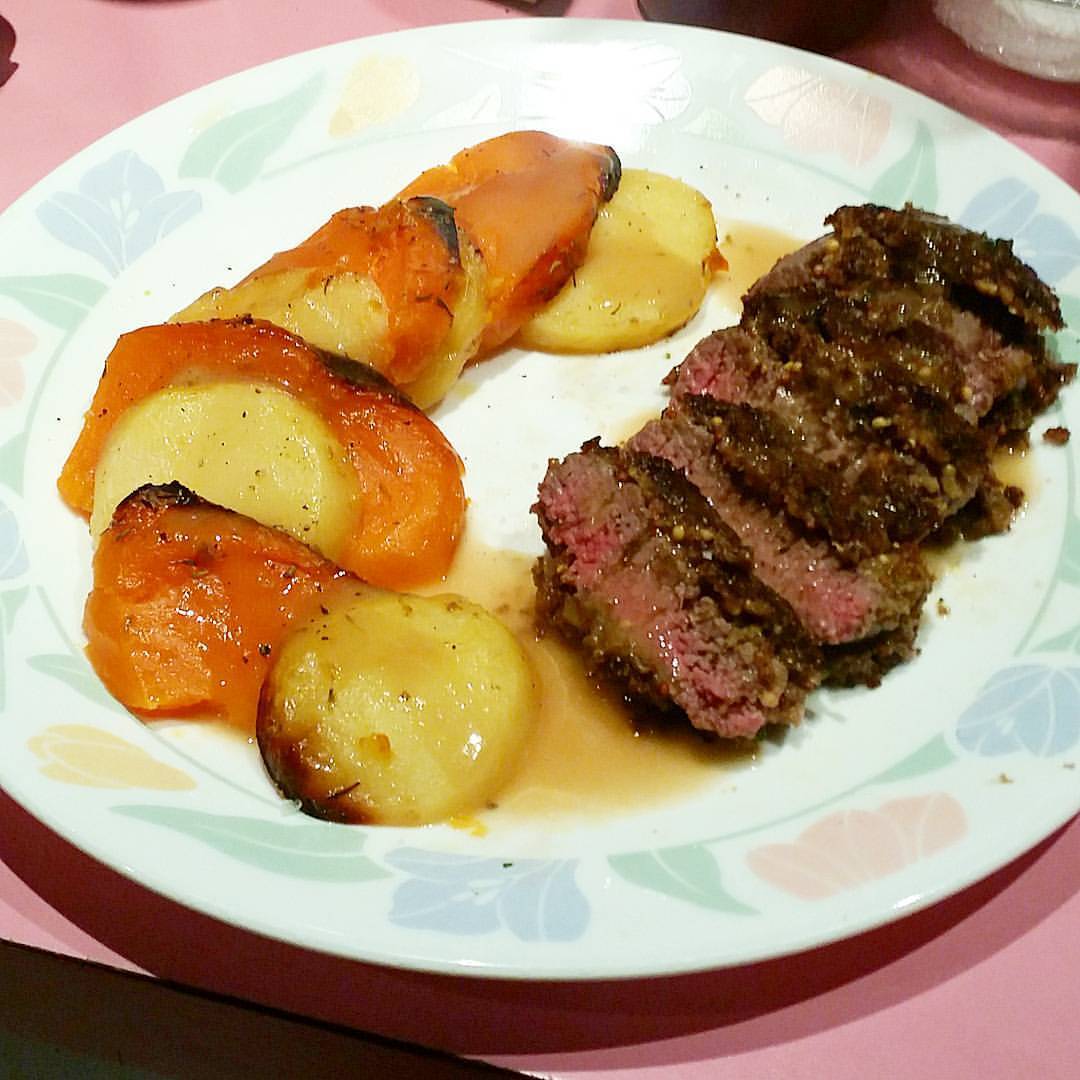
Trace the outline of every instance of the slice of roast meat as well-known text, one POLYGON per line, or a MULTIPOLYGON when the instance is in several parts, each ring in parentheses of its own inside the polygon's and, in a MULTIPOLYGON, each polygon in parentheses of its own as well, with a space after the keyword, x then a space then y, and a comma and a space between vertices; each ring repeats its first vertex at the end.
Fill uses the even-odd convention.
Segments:
POLYGON ((877 657, 878 674, 912 655, 918 616, 932 579, 918 547, 910 543, 850 564, 841 559, 826 537, 809 534, 782 512, 776 512, 741 491, 715 450, 712 431, 684 410, 674 410, 649 423, 627 442, 628 449, 664 460, 688 479, 746 548, 754 575, 789 605, 807 635, 825 647, 825 664, 830 665, 831 646, 851 645, 836 657, 837 670, 849 670, 853 653, 877 657))
POLYGON ((548 469, 535 508, 548 549, 535 571, 540 618, 581 643, 592 669, 616 675, 634 695, 664 709, 680 709, 696 728, 729 737, 751 736, 767 723, 788 723, 800 719, 806 694, 820 679, 820 654, 786 604, 752 575, 745 548, 690 484, 657 459, 600 446, 595 440, 548 469))
POLYGON ((783 259, 747 292, 741 326, 707 337, 670 377, 674 399, 702 395, 698 408, 711 410, 720 453, 746 490, 828 536, 852 557, 887 551, 891 544, 922 541, 962 509, 966 535, 981 535, 1006 527, 1012 510, 992 469, 992 451, 1028 428, 1035 414, 1051 403, 1075 369, 1049 356, 1040 331, 1062 325, 1056 297, 1004 244, 909 208, 899 212, 872 207, 844 207, 830 218, 835 232, 783 259))
POLYGON ((909 205, 900 210, 867 204, 840 207, 825 220, 832 232, 784 258, 752 286, 744 300, 744 311, 754 315, 763 296, 776 293, 801 294, 809 298, 825 296, 858 296, 883 284, 903 283, 944 290, 963 307, 994 306, 1032 330, 1060 329, 1062 324, 1059 302, 1051 289, 1014 254, 1010 241, 996 240, 909 205))
POLYGON ((866 205, 841 207, 826 220, 834 231, 782 260, 752 286, 745 297, 742 321, 779 346, 791 325, 814 326, 826 339, 843 343, 873 343, 898 336, 912 347, 917 367, 962 413, 969 404, 977 418, 987 417, 995 404, 992 423, 998 435, 1026 429, 1038 412, 1048 407, 1076 367, 1058 363, 1048 354, 1042 331, 1062 329, 1059 301, 1051 289, 1015 255, 1010 242, 990 238, 909 206, 901 210, 866 205))
MULTIPOLYGON (((719 331, 701 341, 671 377, 673 409, 689 411, 713 430, 714 452, 749 496, 821 533, 852 559, 889 552, 894 544, 920 541, 975 494, 988 467, 986 455, 973 452, 974 439, 955 431, 949 436, 963 446, 964 471, 934 446, 921 448, 901 435, 894 438, 873 405, 855 409, 844 399, 849 391, 829 393, 823 370, 828 363, 842 368, 842 360, 822 344, 814 358, 800 352, 788 361, 744 327, 719 331)), ((917 428, 917 417, 899 417, 898 427, 917 428)))

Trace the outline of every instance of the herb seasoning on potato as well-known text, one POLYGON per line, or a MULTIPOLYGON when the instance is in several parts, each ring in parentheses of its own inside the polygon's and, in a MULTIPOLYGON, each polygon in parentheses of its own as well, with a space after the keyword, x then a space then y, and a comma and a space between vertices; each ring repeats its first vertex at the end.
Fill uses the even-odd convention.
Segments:
POLYGON ((534 691, 530 667, 514 635, 479 605, 455 595, 419 597, 360 587, 329 598, 321 615, 291 633, 282 644, 263 684, 256 729, 258 744, 269 773, 286 797, 296 799, 307 813, 334 821, 408 826, 426 824, 484 808, 513 773, 530 734, 534 691))

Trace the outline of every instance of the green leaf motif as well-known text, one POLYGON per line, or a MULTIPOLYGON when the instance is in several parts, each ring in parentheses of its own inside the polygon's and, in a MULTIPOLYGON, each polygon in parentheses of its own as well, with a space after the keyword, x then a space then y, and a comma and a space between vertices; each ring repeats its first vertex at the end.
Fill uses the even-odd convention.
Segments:
POLYGON ((938 194, 936 170, 936 155, 933 137, 927 124, 919 120, 912 145, 904 155, 878 178, 870 192, 870 201, 884 205, 898 208, 908 201, 924 209, 933 209, 936 205, 938 194))
POLYGON ((1080 624, 1039 644, 1033 651, 1038 653, 1049 652, 1064 652, 1076 654, 1080 654, 1080 624))
POLYGON ((38 317, 63 330, 73 330, 106 292, 107 286, 93 278, 76 274, 52 274, 46 275, 0 277, 0 293, 16 300, 38 317))
POLYGON ((7 592, 0 593, 0 710, 6 707, 7 669, 7 639, 13 629, 15 617, 30 589, 26 587, 7 592))
POLYGON ((1080 585, 1080 518, 1073 514, 1067 519, 1058 569, 1058 575, 1061 580, 1073 585, 1080 585))
POLYGON ((741 915, 757 914, 756 910, 743 904, 730 895, 723 886, 719 867, 714 856, 701 844, 638 852, 608 857, 609 864, 617 874, 633 884, 712 910, 741 915))
POLYGON ((29 587, 24 587, 0 594, 0 624, 5 632, 9 633, 13 629, 16 616, 18 612, 29 593, 29 587))
POLYGON ((317 99, 322 83, 322 75, 316 75, 290 94, 270 102, 231 114, 199 134, 189 147, 180 163, 178 176, 184 178, 214 179, 232 194, 238 192, 257 178, 267 159, 288 137, 317 99))
POLYGON ((37 671, 61 682, 84 697, 100 705, 104 705, 116 710, 121 708, 114 698, 108 693, 87 662, 80 655, 58 654, 40 654, 27 659, 28 666, 37 671))
POLYGON ((23 472, 28 440, 29 432, 24 431, 15 435, 6 442, 0 445, 0 480, 7 484, 14 492, 21 493, 23 480, 23 472))
POLYGON ((937 735, 913 753, 896 764, 873 778, 872 783, 888 783, 917 777, 944 767, 956 760, 956 756, 946 743, 943 735, 937 735))
POLYGON ((168 828, 197 840, 248 865, 284 876, 333 883, 357 883, 389 877, 390 873, 362 854, 364 834, 352 827, 310 823, 296 824, 209 813, 176 807, 134 804, 112 807, 115 813, 128 818, 168 828))
POLYGON ((1058 298, 1066 328, 1051 335, 1059 357, 1065 360, 1076 361, 1075 349, 1080 342, 1080 297, 1062 295, 1058 298))

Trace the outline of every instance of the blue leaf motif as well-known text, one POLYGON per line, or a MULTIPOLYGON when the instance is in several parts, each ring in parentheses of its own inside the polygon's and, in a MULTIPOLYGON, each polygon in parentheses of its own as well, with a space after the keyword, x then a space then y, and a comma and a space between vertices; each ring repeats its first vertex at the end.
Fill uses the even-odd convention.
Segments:
POLYGON ((194 191, 164 192, 147 202, 142 212, 135 220, 127 237, 126 252, 128 263, 154 246, 160 239, 192 217, 201 209, 201 197, 194 191))
POLYGON ((200 195, 193 191, 167 192, 159 174, 133 151, 123 151, 84 174, 76 192, 57 192, 38 208, 38 218, 47 230, 59 241, 94 258, 114 276, 148 250, 161 238, 198 212, 203 204, 200 195))
POLYGON ((959 216, 959 221, 968 227, 997 236, 1017 236, 1038 207, 1038 194, 1016 178, 1007 178, 995 182, 977 193, 959 216))
POLYGON ((1051 284, 1062 279, 1080 262, 1080 238, 1065 220, 1057 216, 1038 213, 1039 194, 1017 178, 1007 178, 995 182, 976 194, 957 219, 967 227, 993 235, 1012 238, 1017 255, 1030 264, 1051 284))
POLYGON ((493 932, 498 926, 498 912, 492 904, 483 900, 466 884, 453 886, 446 882, 430 881, 420 878, 404 881, 395 891, 390 921, 396 924, 413 928, 432 929, 456 935, 472 935, 493 932))
POLYGON ((18 521, 11 509, 0 501, 0 579, 6 580, 18 577, 25 573, 29 567, 28 555, 21 533, 18 521))
POLYGON ((107 210, 82 194, 67 192, 59 192, 38 208, 38 218, 48 231, 61 242, 89 255, 104 266, 109 273, 115 276, 122 268, 122 239, 118 225, 107 210))
POLYGON ((453 855, 403 848, 391 853, 385 861, 410 876, 396 889, 389 921, 400 925, 462 935, 489 933, 503 927, 523 941, 570 941, 582 936, 589 922, 589 907, 574 878, 576 863, 566 860, 507 860, 453 855))
POLYGON ((1055 669, 1040 665, 1021 665, 998 672, 984 687, 976 700, 958 719, 956 731, 957 740, 962 747, 981 756, 996 756, 1022 750, 1038 756, 1047 757, 1068 750, 1080 740, 1080 668, 1055 669))
POLYGON ((587 900, 578 888, 574 879, 575 863, 567 859, 536 863, 535 868, 522 874, 503 890, 499 898, 499 910, 504 923, 517 938, 526 941, 573 941, 583 934, 589 922, 589 909, 587 900))
POLYGON ((1017 245, 1018 253, 1035 267, 1050 283, 1062 280, 1080 260, 1080 238, 1064 220, 1058 217, 1043 214, 1033 216, 1021 235, 1017 245))

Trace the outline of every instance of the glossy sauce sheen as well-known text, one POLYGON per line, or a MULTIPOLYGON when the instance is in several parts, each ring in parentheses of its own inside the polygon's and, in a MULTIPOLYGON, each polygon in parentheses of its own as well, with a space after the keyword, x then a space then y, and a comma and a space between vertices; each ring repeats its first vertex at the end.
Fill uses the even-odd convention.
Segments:
POLYGON ((784 232, 765 226, 750 223, 718 221, 718 249, 728 263, 728 270, 715 276, 713 288, 719 296, 741 312, 741 299, 751 285, 771 269, 780 258, 796 250, 805 242, 784 232))
POLYGON ((497 615, 519 638, 533 667, 538 690, 536 726, 523 766, 498 798, 499 815, 531 819, 584 814, 594 816, 625 811, 679 798, 714 780, 725 765, 749 765, 754 760, 754 747, 707 741, 683 725, 634 714, 618 695, 599 685, 585 673, 579 653, 553 634, 540 636, 534 625, 533 556, 486 547, 466 537, 444 586, 427 591, 463 593, 497 615))

